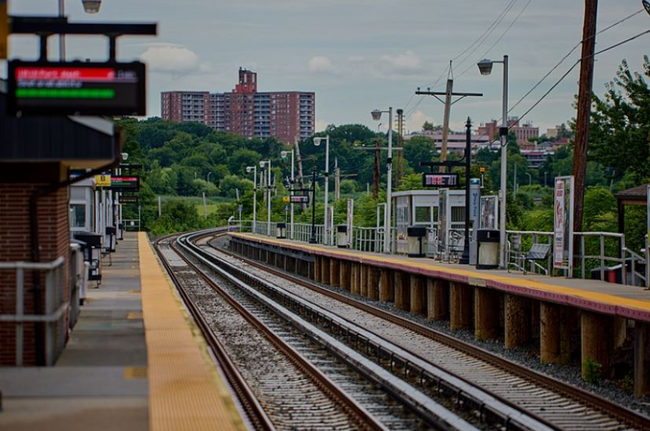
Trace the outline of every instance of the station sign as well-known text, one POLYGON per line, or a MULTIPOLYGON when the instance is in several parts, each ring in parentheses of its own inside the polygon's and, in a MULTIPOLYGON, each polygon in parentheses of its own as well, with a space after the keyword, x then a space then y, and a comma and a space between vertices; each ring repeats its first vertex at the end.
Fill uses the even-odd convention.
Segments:
POLYGON ((8 114, 33 115, 103 115, 107 116, 126 115, 146 115, 146 67, 142 62, 122 63, 115 62, 107 63, 75 62, 27 62, 13 59, 8 66, 8 87, 7 108, 8 114))
POLYGON ((423 173, 423 187, 455 187, 459 186, 459 175, 452 173, 423 173))
POLYGON ((109 175, 96 175, 95 178, 95 183, 97 187, 110 187, 111 185, 111 176, 109 175))
POLYGON ((311 201, 310 200, 308 195, 295 195, 289 197, 289 202, 292 204, 307 204, 311 201))
POLYGON ((136 195, 121 195, 119 198, 119 202, 123 204, 135 204, 139 203, 139 197, 136 195))
POLYGON ((139 191, 139 177, 135 176, 112 176, 111 179, 110 190, 126 191, 139 191))

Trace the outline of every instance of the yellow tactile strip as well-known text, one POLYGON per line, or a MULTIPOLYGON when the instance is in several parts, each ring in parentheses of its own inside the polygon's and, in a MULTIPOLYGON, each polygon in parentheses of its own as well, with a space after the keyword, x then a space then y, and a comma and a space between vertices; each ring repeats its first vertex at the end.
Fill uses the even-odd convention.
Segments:
POLYGON ((151 245, 145 233, 139 233, 140 270, 143 313, 148 360, 149 402, 149 417, 151 431, 206 430, 246 430, 225 383, 218 374, 207 353, 205 343, 197 332, 184 310, 176 293, 155 256, 151 245))
POLYGON ((650 301, 626 298, 610 294, 589 291, 576 288, 555 285, 525 278, 506 277, 495 274, 488 274, 468 269, 451 268, 439 265, 411 261, 401 258, 382 256, 306 244, 289 242, 285 240, 278 240, 245 233, 231 233, 231 235, 256 242, 285 247, 325 256, 337 256, 345 259, 358 261, 362 263, 374 263, 425 275, 453 279, 475 285, 492 287, 525 295, 529 295, 534 292, 542 298, 554 302, 564 303, 595 311, 616 314, 639 320, 650 321, 650 301))

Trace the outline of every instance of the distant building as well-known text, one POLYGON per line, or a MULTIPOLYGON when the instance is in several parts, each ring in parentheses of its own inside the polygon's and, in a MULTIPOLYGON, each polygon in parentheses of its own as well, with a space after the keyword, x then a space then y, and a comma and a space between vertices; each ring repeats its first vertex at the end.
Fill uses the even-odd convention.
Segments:
POLYGON ((257 74, 249 70, 240 68, 239 73, 239 81, 232 92, 220 93, 178 91, 165 92, 161 93, 161 117, 166 120, 177 122, 196 122, 204 124, 216 130, 235 133, 248 138, 263 138, 274 137, 285 143, 292 144, 315 134, 315 93, 291 91, 281 92, 257 92, 257 74))
MULTIPOLYGON (((465 151, 466 141, 466 137, 465 133, 450 133, 448 136, 448 151, 452 151, 458 153, 462 153, 465 151)), ((434 131, 424 130, 420 132, 415 132, 404 136, 405 141, 413 137, 418 136, 424 136, 434 140, 437 149, 440 150, 442 147, 442 131, 434 131)), ((490 146, 490 139, 487 135, 475 134, 472 137, 472 146, 473 152, 490 146)))
MULTIPOLYGON (((530 145, 530 139, 539 137, 539 128, 533 126, 532 122, 528 122, 522 125, 520 124, 520 120, 516 117, 508 118, 508 125, 510 132, 514 132, 518 144, 526 146, 530 145)), ((499 131, 500 123, 498 125, 496 120, 492 120, 491 122, 481 125, 478 130, 478 135, 485 135, 489 136, 491 140, 495 140, 499 138, 499 131)))

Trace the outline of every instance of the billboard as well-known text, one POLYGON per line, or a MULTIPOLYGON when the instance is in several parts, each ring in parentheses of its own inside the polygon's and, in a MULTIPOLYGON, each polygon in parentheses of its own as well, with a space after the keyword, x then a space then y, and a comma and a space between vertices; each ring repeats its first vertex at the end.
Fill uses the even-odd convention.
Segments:
POLYGON ((459 184, 459 175, 452 173, 423 173, 423 187, 457 187, 459 184))
POLYGON ((146 74, 145 65, 139 62, 125 63, 55 62, 29 62, 14 60, 9 62, 8 73, 7 111, 11 114, 32 115, 146 115, 146 74))
POLYGON ((574 180, 573 176, 555 178, 554 199, 554 230, 553 263, 554 267, 558 269, 565 269, 568 277, 572 276, 573 254, 573 238, 574 190, 574 180))

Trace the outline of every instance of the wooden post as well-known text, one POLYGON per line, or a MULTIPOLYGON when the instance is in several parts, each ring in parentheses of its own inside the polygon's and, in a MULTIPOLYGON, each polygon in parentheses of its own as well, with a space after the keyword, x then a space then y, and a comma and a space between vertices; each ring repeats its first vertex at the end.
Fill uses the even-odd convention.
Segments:
POLYGON ((646 322, 635 321, 634 364, 634 395, 638 398, 650 393, 650 324, 646 322))
POLYGON ((330 258, 330 285, 334 287, 338 287, 340 281, 339 277, 340 277, 339 273, 340 269, 340 263, 338 259, 334 258, 330 258))
POLYGON ((479 287, 475 287, 475 338, 481 340, 497 339, 499 332, 499 303, 501 296, 498 291, 491 289, 479 287))
POLYGON ((367 294, 369 299, 378 300, 379 298, 379 291, 378 287, 379 279, 379 272, 377 267, 373 266, 369 266, 368 283, 368 290, 367 294))
POLYGON ((507 294, 505 296, 505 348, 510 349, 524 345, 530 340, 530 302, 528 298, 507 294))
POLYGON ((339 283, 340 287, 346 290, 350 290, 350 261, 340 260, 340 279, 339 283))
POLYGON ((361 276, 362 274, 359 294, 363 297, 367 297, 368 296, 368 292, 369 280, 368 281, 369 273, 369 265, 364 264, 362 265, 361 276))
POLYGON ((607 378, 611 377, 612 371, 611 363, 613 354, 615 349, 615 326, 614 317, 588 311, 582 310, 581 315, 581 349, 582 377, 587 379, 590 372, 588 363, 596 363, 600 369, 600 373, 602 377, 607 378))
POLYGON ((390 270, 383 267, 380 271, 380 293, 379 300, 383 302, 390 302, 394 301, 393 277, 390 270))
POLYGON ((474 297, 474 289, 470 286, 460 283, 452 282, 450 292, 450 327, 452 330, 465 329, 471 329, 473 321, 474 297))
POLYGON ((410 312, 415 315, 426 315, 426 296, 425 279, 421 276, 412 274, 410 277, 410 312))
POLYGON ((326 285, 330 285, 331 281, 331 271, 329 259, 330 258, 322 256, 324 257, 321 257, 321 271, 322 283, 326 285))
POLYGON ((318 256, 315 256, 314 265, 314 280, 317 284, 322 282, 321 273, 322 258, 318 256))

